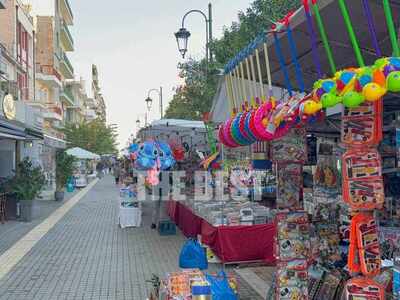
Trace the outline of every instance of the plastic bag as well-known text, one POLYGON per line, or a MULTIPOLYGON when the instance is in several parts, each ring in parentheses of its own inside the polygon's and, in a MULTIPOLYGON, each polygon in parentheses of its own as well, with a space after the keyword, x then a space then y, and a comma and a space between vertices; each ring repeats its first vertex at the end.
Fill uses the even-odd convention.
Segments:
POLYGON ((208 268, 208 263, 205 249, 201 246, 197 240, 189 239, 183 246, 180 253, 179 260, 179 268, 197 268, 203 270, 208 268))
POLYGON ((220 271, 217 276, 213 276, 208 274, 206 274, 206 280, 210 283, 211 287, 212 297, 213 300, 237 300, 238 298, 230 286, 226 275, 224 271, 220 271))

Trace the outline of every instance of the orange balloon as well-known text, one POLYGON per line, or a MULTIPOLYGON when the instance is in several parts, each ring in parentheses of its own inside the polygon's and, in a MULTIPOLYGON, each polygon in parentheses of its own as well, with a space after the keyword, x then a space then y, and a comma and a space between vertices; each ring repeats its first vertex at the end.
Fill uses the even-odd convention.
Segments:
POLYGON ((385 76, 383 72, 379 70, 376 70, 373 74, 373 82, 374 82, 380 85, 381 87, 385 87, 386 81, 386 80, 385 76))

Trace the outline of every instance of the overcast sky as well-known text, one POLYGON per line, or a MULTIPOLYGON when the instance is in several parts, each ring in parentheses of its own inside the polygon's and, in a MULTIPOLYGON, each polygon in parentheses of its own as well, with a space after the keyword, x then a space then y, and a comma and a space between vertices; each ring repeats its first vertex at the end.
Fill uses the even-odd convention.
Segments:
MULTIPOLYGON (((138 116, 144 124, 145 104, 144 100, 149 89, 156 88, 163 85, 165 106, 172 97, 173 93, 172 88, 180 83, 176 66, 181 60, 173 34, 180 26, 183 15, 190 9, 200 9, 207 13, 207 6, 210 1, 213 5, 214 31, 214 37, 220 37, 223 26, 229 26, 231 22, 237 20, 238 11, 246 9, 252 1, 248 0, 126 0, 107 1, 103 0, 69 0, 74 16, 74 25, 71 29, 75 43, 75 52, 70 54, 77 78, 81 76, 89 83, 92 63, 97 64, 100 75, 100 84, 106 101, 108 123, 114 123, 118 125, 120 147, 124 146, 131 133, 136 131, 136 120, 138 116)), ((192 35, 189 41, 189 48, 188 55, 198 58, 205 56, 205 25, 203 17, 199 14, 192 14, 186 20, 186 26, 192 35)), ((25 0, 31 2, 39 13, 44 12, 54 0, 25 0)), ((158 100, 153 105, 151 116, 153 120, 159 117, 158 100)), ((156 99, 158 95, 154 93, 152 98, 156 99)))

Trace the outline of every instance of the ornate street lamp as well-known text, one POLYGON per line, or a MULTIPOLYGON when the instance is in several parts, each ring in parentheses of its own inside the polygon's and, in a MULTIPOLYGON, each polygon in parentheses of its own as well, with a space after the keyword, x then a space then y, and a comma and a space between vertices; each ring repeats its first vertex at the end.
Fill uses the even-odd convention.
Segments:
POLYGON ((183 16, 181 28, 175 34, 178 46, 178 49, 184 59, 187 51, 188 40, 191 34, 185 27, 185 20, 188 15, 192 13, 199 13, 204 17, 206 25, 206 59, 207 63, 213 61, 212 51, 210 45, 212 42, 213 37, 212 36, 212 8, 211 3, 208 6, 208 18, 205 13, 200 10, 190 10, 183 16))
POLYGON ((147 106, 148 110, 150 110, 153 102, 152 98, 150 96, 152 91, 153 92, 157 92, 157 93, 159 96, 160 114, 161 120, 163 117, 163 96, 162 87, 159 88, 161 89, 150 89, 148 92, 146 100, 145 99, 147 106))
POLYGON ((145 100, 148 111, 149 109, 149 112, 152 106, 152 102, 153 100, 149 97, 148 96, 145 100))
POLYGON ((191 34, 190 33, 186 28, 180 28, 178 32, 175 33, 175 36, 177 41, 178 49, 182 56, 182 58, 185 58, 185 55, 187 51, 188 41, 189 38, 191 34))

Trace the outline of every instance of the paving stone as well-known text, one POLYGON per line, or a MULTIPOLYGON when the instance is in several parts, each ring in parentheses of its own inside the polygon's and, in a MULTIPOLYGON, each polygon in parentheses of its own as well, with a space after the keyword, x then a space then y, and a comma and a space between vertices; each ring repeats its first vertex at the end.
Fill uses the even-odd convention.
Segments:
MULTIPOLYGON (((178 271, 178 253, 185 239, 179 232, 176 236, 164 237, 159 236, 157 231, 150 229, 151 217, 151 206, 144 205, 143 227, 139 228, 128 228, 122 229, 117 225, 118 205, 118 192, 111 177, 105 177, 70 210, 19 262, 0 282, 0 299, 24 300, 29 299, 117 299, 144 300, 149 293, 150 284, 146 283, 146 279, 150 279, 153 273, 163 277, 166 272, 178 271)), ((6 236, 14 232, 18 232, 20 238, 31 229, 15 229, 16 231, 1 231, 0 225, 0 255, 3 249, 11 246, 14 239, 6 236), (2 240, 3 236, 9 239, 5 244, 2 240)), ((241 279, 239 283, 240 293, 245 296, 240 299, 259 300, 258 295, 241 279)), ((220 266, 210 265, 211 271, 216 271, 220 266)))

